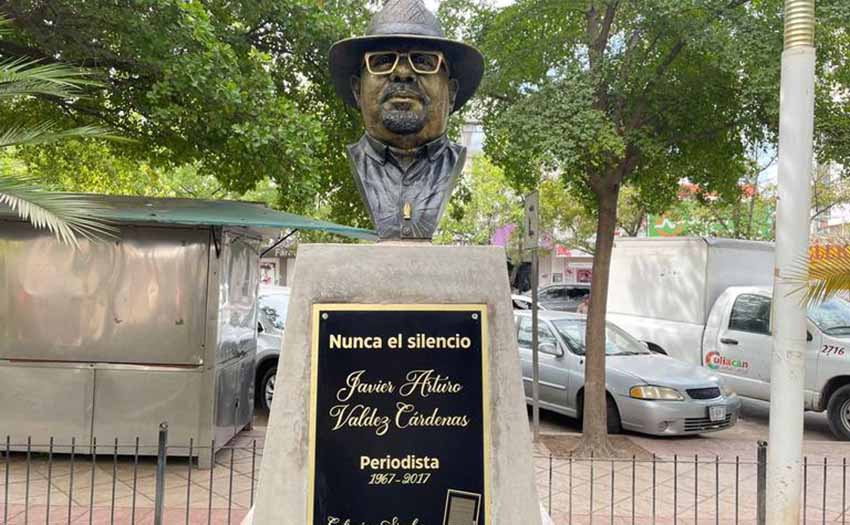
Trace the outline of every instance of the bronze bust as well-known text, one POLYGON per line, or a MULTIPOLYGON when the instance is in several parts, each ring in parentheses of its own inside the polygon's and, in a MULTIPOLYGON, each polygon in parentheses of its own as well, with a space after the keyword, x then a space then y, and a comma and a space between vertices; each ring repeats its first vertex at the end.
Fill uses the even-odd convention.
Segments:
POLYGON ((347 103, 360 109, 366 130, 360 141, 347 147, 356 184, 381 240, 431 240, 465 161, 465 148, 448 140, 446 132, 449 115, 463 106, 476 91, 483 73, 483 57, 476 49, 466 44, 446 38, 437 19, 420 0, 388 0, 372 20, 366 36, 346 39, 334 44, 330 53, 330 65, 337 93, 347 103))

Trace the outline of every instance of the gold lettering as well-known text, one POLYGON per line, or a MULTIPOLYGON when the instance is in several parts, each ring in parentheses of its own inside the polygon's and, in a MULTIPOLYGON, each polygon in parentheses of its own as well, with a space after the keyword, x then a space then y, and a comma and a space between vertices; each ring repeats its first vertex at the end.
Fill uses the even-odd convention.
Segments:
POLYGON ((383 345, 382 337, 374 337, 346 336, 331 334, 329 344, 330 349, 382 349, 383 345))
POLYGON ((343 428, 373 428, 377 436, 383 436, 389 431, 390 418, 386 416, 380 416, 376 408, 367 406, 360 404, 354 405, 342 404, 331 407, 329 414, 335 421, 331 430, 337 431, 343 428))
POLYGON ((414 394, 418 393, 421 397, 426 398, 433 394, 458 394, 464 389, 460 383, 452 382, 448 377, 436 374, 434 369, 427 370, 411 370, 406 376, 406 382, 400 387, 399 394, 403 397, 408 397, 414 394))
POLYGON ((415 410, 415 405, 398 402, 395 420, 396 426, 400 429, 404 429, 410 427, 455 427, 466 428, 469 424, 469 420, 467 416, 443 416, 439 414, 439 408, 434 408, 430 415, 425 415, 415 410), (410 415, 405 420, 404 417, 410 415))
POLYGON ((425 349, 470 349, 473 343, 469 337, 461 337, 459 333, 449 337, 441 336, 428 336, 422 333, 407 337, 407 347, 412 350, 425 349))
POLYGON ((379 381, 375 383, 364 382, 363 377, 366 370, 357 370, 348 375, 346 381, 346 386, 339 389, 336 395, 337 400, 341 402, 348 402, 354 394, 384 394, 395 392, 395 387, 391 381, 379 381))

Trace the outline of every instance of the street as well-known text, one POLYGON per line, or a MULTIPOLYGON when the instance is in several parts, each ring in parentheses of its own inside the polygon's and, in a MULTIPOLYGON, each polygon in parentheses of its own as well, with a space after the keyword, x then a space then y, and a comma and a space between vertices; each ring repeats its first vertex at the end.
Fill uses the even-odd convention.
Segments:
MULTIPOLYGON (((744 399, 741 413, 737 425, 729 429, 713 433, 704 434, 699 437, 689 437, 684 439, 691 440, 703 438, 713 440, 721 439, 732 440, 748 440, 754 442, 768 439, 769 429, 769 403, 761 401, 744 399)), ((805 416, 805 432, 804 437, 806 441, 829 442, 839 443, 829 429, 825 413, 807 412, 805 416)), ((541 433, 575 433, 581 432, 575 419, 541 409, 541 433)), ((643 436, 639 434, 627 433, 628 436, 652 439, 660 442, 678 439, 676 438, 643 436)))

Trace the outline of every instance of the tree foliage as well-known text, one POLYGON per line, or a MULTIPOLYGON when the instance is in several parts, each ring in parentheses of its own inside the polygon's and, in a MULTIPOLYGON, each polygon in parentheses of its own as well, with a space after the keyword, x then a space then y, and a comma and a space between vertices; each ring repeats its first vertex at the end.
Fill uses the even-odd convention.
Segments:
MULTIPOLYGON (((486 157, 476 156, 469 160, 471 167, 464 172, 457 184, 454 195, 442 220, 434 242, 440 244, 461 244, 484 245, 489 244, 497 229, 511 224, 518 225, 522 222, 523 207, 522 198, 510 189, 503 171, 491 163, 486 157)), ((516 232, 513 238, 518 238, 520 232, 516 232)))
MULTIPOLYGON (((434 241, 440 244, 486 245, 490 243, 497 229, 510 225, 514 226, 506 248, 509 256, 513 260, 521 261, 530 258, 528 253, 520 254, 524 211, 523 196, 513 190, 502 169, 494 164, 485 156, 476 156, 469 160, 470 166, 464 173, 459 181, 434 241)), ((539 222, 544 244, 557 244, 593 253, 592 239, 595 231, 595 218, 582 203, 567 191, 556 177, 542 180, 539 187, 540 203, 539 222)))
MULTIPOLYGON (((10 40, 0 44, 0 53, 40 60, 47 65, 58 60, 89 68, 105 86, 96 96, 81 100, 61 100, 46 94, 14 110, 32 116, 48 116, 72 123, 102 123, 137 141, 114 149, 112 157, 160 168, 190 165, 204 176, 214 176, 227 191, 242 193, 268 178, 280 188, 280 204, 295 213, 322 207, 332 210, 335 220, 363 225, 366 218, 349 174, 343 145, 355 141, 361 129, 357 115, 338 100, 329 79, 326 55, 333 41, 364 31, 370 1, 260 0, 227 1, 223 0, 142 0, 135 2, 57 0, 49 2, 29 0, 0 1, 0 11, 12 18, 15 30, 10 40)), ((6 118, 13 108, 3 107, 0 116, 6 118)))

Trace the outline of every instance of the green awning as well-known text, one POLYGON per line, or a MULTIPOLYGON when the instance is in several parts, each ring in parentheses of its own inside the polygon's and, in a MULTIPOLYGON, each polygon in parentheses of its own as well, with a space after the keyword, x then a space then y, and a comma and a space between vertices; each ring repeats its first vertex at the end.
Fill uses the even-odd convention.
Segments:
MULTIPOLYGON (((261 203, 223 200, 208 200, 114 196, 90 194, 79 194, 103 206, 105 218, 120 224, 125 223, 140 223, 170 225, 216 226, 238 226, 257 229, 277 229, 322 231, 358 239, 374 241, 378 238, 373 231, 364 229, 350 227, 275 210, 261 203)), ((7 207, 0 207, 0 217, 12 213, 7 207)))

